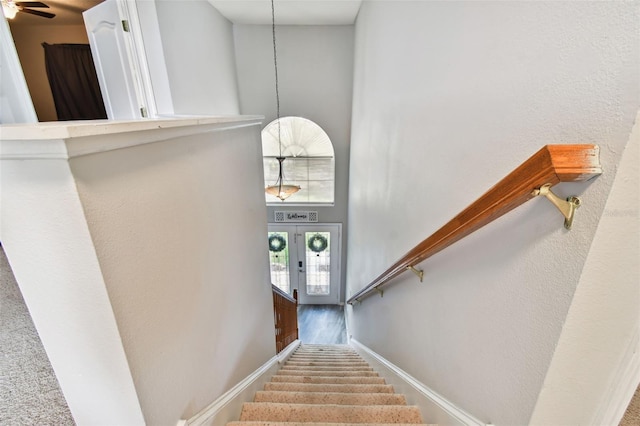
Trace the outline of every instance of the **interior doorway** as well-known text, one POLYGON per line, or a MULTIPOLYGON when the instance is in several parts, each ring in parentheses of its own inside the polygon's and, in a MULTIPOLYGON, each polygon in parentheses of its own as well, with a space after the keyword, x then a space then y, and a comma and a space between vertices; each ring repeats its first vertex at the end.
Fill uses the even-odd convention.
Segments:
POLYGON ((269 253, 271 282, 285 292, 292 294, 294 289, 298 289, 298 300, 300 304, 338 304, 341 290, 340 273, 341 224, 321 224, 289 225, 269 224, 268 230, 269 246, 269 253))
POLYGON ((43 44, 54 45, 70 44, 75 45, 88 45, 88 39, 82 15, 82 11, 99 3, 103 0, 71 0, 66 2, 52 1, 45 1, 46 7, 34 10, 46 12, 50 18, 23 12, 19 12, 11 19, 0 17, 5 23, 8 33, 2 36, 8 38, 2 43, 11 43, 17 54, 18 68, 26 81, 29 100, 40 122, 57 121, 58 117, 52 91, 47 74, 43 44))

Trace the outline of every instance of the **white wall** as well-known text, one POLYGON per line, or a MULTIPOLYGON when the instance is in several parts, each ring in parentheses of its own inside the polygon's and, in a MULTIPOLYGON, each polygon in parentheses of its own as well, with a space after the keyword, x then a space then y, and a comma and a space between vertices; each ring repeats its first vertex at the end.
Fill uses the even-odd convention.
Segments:
POLYGON ((640 241, 638 237, 640 230, 640 114, 638 114, 630 140, 625 149, 611 193, 600 221, 557 347, 531 421, 532 424, 618 424, 640 380, 640 311, 637 304, 640 299, 640 241))
POLYGON ((190 417, 255 370, 275 354, 271 292, 266 252, 262 244, 267 229, 261 187, 261 150, 258 128, 254 127, 229 134, 204 134, 124 151, 113 151, 106 155, 81 157, 72 163, 105 279, 147 424, 166 424, 190 417))
MULTIPOLYGON (((319 221, 329 223, 343 223, 343 244, 346 248, 349 151, 350 145, 353 69, 353 58, 354 26, 277 26, 276 30, 281 116, 299 116, 312 120, 325 130, 332 142, 335 152, 336 176, 335 206, 330 207, 321 206, 305 207, 268 207, 268 222, 274 222, 274 210, 307 210, 318 211, 319 221)), ((266 116, 263 126, 276 119, 275 83, 271 26, 243 25, 235 24, 234 33, 241 113, 246 114, 258 114, 266 116)), ((346 265, 346 250, 343 251, 342 265, 346 265)), ((345 276, 345 268, 343 268, 343 284, 345 276)))
POLYGON ((156 1, 157 16, 169 81, 174 113, 178 115, 191 114, 197 115, 238 114, 239 110, 233 43, 232 24, 205 0, 190 0, 188 1, 156 1))
POLYGON ((272 297, 264 238, 268 229, 262 187, 262 167, 259 120, 251 119, 225 130, 230 124, 175 125, 173 120, 76 124, 71 130, 57 131, 55 126, 44 128, 45 142, 11 141, 10 129, 2 128, 2 243, 77 424, 140 424, 167 425, 195 415, 275 355, 272 297), (96 136, 56 140, 54 134, 92 134, 96 136), (127 134, 127 129, 138 126, 146 129, 127 134))
POLYGON ((402 275, 381 297, 373 296, 347 311, 351 335, 472 415, 492 424, 526 424, 530 419, 578 282, 639 104, 638 11, 636 3, 512 2, 363 2, 356 25, 354 92, 349 200, 348 298, 411 248, 441 226, 546 143, 599 143, 604 175, 592 182, 557 186, 560 196, 579 195, 584 199, 571 232, 564 230, 560 213, 546 200, 536 199, 419 265, 426 271, 423 285, 411 274, 402 275))

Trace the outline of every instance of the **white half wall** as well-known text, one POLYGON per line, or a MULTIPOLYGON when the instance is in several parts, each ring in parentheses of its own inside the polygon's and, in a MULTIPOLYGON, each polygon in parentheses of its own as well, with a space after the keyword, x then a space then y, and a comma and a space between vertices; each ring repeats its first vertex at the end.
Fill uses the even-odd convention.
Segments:
POLYGON ((133 122, 43 123, 30 127, 2 126, 2 224, 3 245, 75 420, 80 424, 173 424, 202 410, 275 355, 273 306, 265 238, 267 227, 262 182, 262 166, 259 118, 251 117, 151 120, 133 122))
POLYGON ((417 266, 425 270, 424 284, 408 272, 385 289, 384 297, 373 296, 346 310, 349 330, 353 337, 482 422, 498 425, 526 424, 531 418, 550 365, 606 203, 640 100, 639 24, 637 3, 513 2, 445 2, 363 1, 356 25, 354 85, 349 200, 349 234, 347 298, 368 283, 420 241, 425 239, 545 144, 594 143, 600 146, 604 175, 588 183, 560 184, 555 190, 560 196, 579 195, 583 200, 571 231, 565 231, 561 214, 543 198, 533 200, 417 266))

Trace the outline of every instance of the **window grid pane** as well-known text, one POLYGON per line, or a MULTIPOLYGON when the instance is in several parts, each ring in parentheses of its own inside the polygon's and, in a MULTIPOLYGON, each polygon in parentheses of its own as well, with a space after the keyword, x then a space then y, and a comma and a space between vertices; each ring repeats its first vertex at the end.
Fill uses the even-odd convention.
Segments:
POLYGON ((330 295, 330 232, 305 232, 306 274, 306 289, 308 295, 330 295), (326 241, 326 246, 322 251, 322 240, 326 241), (316 250, 311 250, 312 246, 316 250))
POLYGON ((285 292, 291 295, 290 288, 289 261, 289 247, 288 232, 269 232, 268 235, 270 243, 269 249, 270 269, 271 280, 272 284, 276 286, 285 292), (272 250, 272 246, 277 246, 278 242, 275 238, 271 244, 272 236, 280 236, 284 241, 285 247, 280 251, 276 251, 272 250))
MULTIPOLYGON (((302 189, 282 202, 273 196, 265 193, 265 198, 268 203, 330 203, 334 202, 334 189, 335 163, 334 158, 319 158, 289 157, 283 163, 284 184, 297 185, 302 189)), ((265 186, 272 185, 276 183, 278 176, 279 166, 278 162, 275 158, 263 157, 265 186)))

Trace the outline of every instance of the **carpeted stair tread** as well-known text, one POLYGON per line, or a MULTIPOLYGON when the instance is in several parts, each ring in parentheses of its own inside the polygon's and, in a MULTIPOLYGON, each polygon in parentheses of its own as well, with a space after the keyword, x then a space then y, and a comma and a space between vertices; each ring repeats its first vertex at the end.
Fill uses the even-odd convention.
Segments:
POLYGON ((346 364, 349 366, 356 364, 360 364, 369 367, 368 363, 364 360, 360 358, 347 359, 341 358, 290 358, 286 363, 301 364, 307 363, 324 364, 346 364))
POLYGON ((277 373, 271 377, 271 381, 264 385, 264 390, 256 392, 254 402, 247 402, 243 406, 239 421, 227 424, 231 426, 376 426, 425 425, 418 407, 408 405, 405 395, 395 393, 392 385, 387 385, 385 381, 354 349, 347 345, 301 345, 288 359, 277 373))
MULTIPOLYGON (((315 422, 283 422, 261 421, 235 421, 226 424, 230 426, 362 426, 362 423, 337 423, 315 422)), ((438 426, 437 424, 411 423, 365 423, 369 426, 417 426, 415 425, 424 426, 438 426)))
POLYGON ((341 367, 339 366, 347 367, 351 366, 356 367, 360 366, 369 367, 368 363, 361 361, 352 361, 354 362, 344 361, 287 361, 284 366, 295 366, 293 365, 302 366, 332 366, 341 367))
POLYGON ((361 358, 351 357, 353 358, 333 357, 312 357, 304 359, 290 358, 288 362, 304 363, 305 362, 313 362, 336 363, 341 363, 350 364, 359 363, 368 364, 365 360, 361 358))
POLYGON ((314 422, 381 423, 423 423, 419 409, 413 406, 377 405, 360 406, 327 404, 323 405, 249 402, 243 405, 240 420, 287 421, 314 422))
POLYGON ((253 402, 267 402, 284 403, 307 404, 324 404, 347 405, 406 405, 406 400, 403 394, 385 393, 350 393, 328 392, 299 392, 277 391, 258 391, 253 402))
POLYGON ((307 383, 322 383, 326 384, 328 383, 343 384, 385 384, 384 378, 378 377, 342 377, 320 376, 294 376, 274 375, 271 380, 273 382, 307 383))
POLYGON ((302 366, 291 365, 287 366, 284 366, 283 369, 290 370, 298 370, 321 371, 374 371, 372 367, 356 366, 358 367, 340 366, 302 366))
POLYGON ((330 392, 353 393, 394 393, 393 385, 381 384, 341 384, 329 383, 325 384, 305 383, 277 382, 270 382, 265 384, 264 390, 269 391, 309 392, 330 392))
POLYGON ((348 377, 352 376, 371 377, 379 377, 378 373, 371 371, 345 371, 323 370, 303 370, 289 369, 285 368, 279 371, 276 375, 295 376, 329 376, 348 377))
POLYGON ((291 355, 297 357, 356 357, 360 358, 360 355, 356 353, 344 352, 298 352, 291 355))
POLYGON ((353 351, 322 351, 324 352, 316 351, 307 351, 301 350, 291 355, 294 356, 351 356, 358 357, 360 356, 357 352, 353 351))

